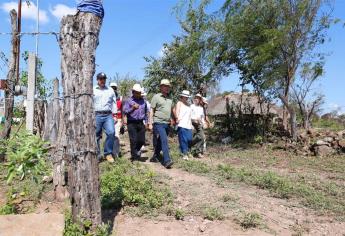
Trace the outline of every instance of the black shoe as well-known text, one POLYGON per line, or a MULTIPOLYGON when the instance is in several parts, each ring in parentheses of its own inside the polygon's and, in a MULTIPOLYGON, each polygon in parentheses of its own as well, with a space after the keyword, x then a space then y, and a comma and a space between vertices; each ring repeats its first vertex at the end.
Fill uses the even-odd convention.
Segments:
POLYGON ((160 161, 155 157, 152 157, 150 160, 150 162, 157 163, 160 161))
POLYGON ((169 160, 171 161, 169 161, 165 164, 164 165, 165 168, 170 169, 174 163, 172 162, 174 161, 169 160))

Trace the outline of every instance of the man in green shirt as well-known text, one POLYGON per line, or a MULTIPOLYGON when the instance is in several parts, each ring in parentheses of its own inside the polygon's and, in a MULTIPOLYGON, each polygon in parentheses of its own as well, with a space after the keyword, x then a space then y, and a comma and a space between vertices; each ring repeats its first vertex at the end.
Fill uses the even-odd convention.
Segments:
POLYGON ((173 164, 169 152, 168 137, 172 115, 172 109, 173 105, 172 100, 168 96, 170 91, 171 85, 169 80, 163 79, 160 84, 160 93, 156 94, 152 99, 151 104, 151 109, 149 123, 149 128, 151 131, 153 127, 153 138, 154 154, 150 161, 153 162, 158 162, 161 150, 163 153, 163 159, 161 162, 166 168, 170 168, 173 164))

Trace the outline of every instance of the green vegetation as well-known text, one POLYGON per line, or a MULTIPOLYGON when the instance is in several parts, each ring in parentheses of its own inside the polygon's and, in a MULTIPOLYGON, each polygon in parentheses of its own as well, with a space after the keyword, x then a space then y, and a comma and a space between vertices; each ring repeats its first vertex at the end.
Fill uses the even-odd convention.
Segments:
POLYGON ((39 137, 22 132, 15 136, 5 142, 4 148, 1 149, 0 152, 5 153, 6 157, 6 161, 5 165, 7 169, 7 184, 11 183, 14 178, 16 178, 20 180, 24 180, 26 178, 31 178, 37 183, 39 177, 42 177, 50 172, 50 171, 46 162, 46 158, 48 150, 47 144, 40 139, 39 137))
POLYGON ((343 130, 345 129, 345 125, 338 121, 339 120, 331 119, 323 119, 322 118, 315 120, 313 123, 313 127, 316 128, 320 128, 334 131, 338 131, 343 130))
POLYGON ((254 228, 255 228, 261 225, 262 223, 262 217, 257 213, 245 213, 239 220, 240 225, 245 229, 254 228))
POLYGON ((5 215, 16 214, 16 210, 14 205, 9 203, 5 204, 4 206, 0 206, 0 215, 5 215))
POLYGON ((102 166, 101 183, 101 199, 103 208, 119 208, 123 206, 135 207, 140 209, 136 213, 140 215, 146 214, 150 214, 166 205, 172 203, 172 196, 169 190, 165 186, 159 185, 157 180, 155 178, 155 173, 144 166, 137 163, 133 165, 129 160, 123 159, 118 159, 114 165, 109 165, 105 162, 102 166))
POLYGON ((89 226, 91 225, 87 222, 83 222, 81 225, 73 223, 71 214, 72 213, 68 212, 65 215, 65 225, 63 233, 63 236, 82 236, 80 235, 87 236, 109 236, 111 235, 109 225, 102 224, 96 228, 95 232, 90 232, 89 226))
POLYGON ((203 214, 205 219, 213 221, 216 220, 223 220, 225 218, 223 214, 219 208, 211 207, 206 207, 204 210, 203 214))

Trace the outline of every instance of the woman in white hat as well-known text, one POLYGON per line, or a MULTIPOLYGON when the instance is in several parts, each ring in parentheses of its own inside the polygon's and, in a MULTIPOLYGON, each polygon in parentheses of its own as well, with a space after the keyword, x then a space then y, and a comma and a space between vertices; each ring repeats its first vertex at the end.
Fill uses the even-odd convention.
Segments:
POLYGON ((193 133, 192 135, 192 111, 188 100, 191 96, 190 97, 190 92, 184 89, 180 95, 180 99, 177 103, 175 109, 177 128, 178 126, 178 137, 180 146, 180 150, 184 160, 188 160, 188 156, 190 153, 190 151, 193 133))

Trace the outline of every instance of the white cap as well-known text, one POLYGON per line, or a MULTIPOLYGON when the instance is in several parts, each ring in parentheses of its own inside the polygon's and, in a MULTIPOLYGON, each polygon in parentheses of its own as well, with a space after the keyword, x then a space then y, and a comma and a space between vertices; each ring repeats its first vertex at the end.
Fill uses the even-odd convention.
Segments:
POLYGON ((199 93, 194 96, 196 97, 203 98, 201 94, 200 95, 199 93))
POLYGON ((203 103, 208 104, 208 101, 206 97, 202 97, 202 99, 203 103))
POLYGON ((171 84, 169 80, 168 79, 165 79, 161 80, 160 86, 161 85, 171 86, 171 84))
POLYGON ((191 93, 187 90, 183 90, 181 94, 179 95, 181 96, 189 98, 191 97, 190 94, 191 93))
POLYGON ((110 85, 110 87, 118 87, 116 82, 111 82, 110 85))
POLYGON ((142 88, 140 84, 134 84, 133 89, 132 87, 132 91, 140 92, 141 93, 142 92, 142 88))

